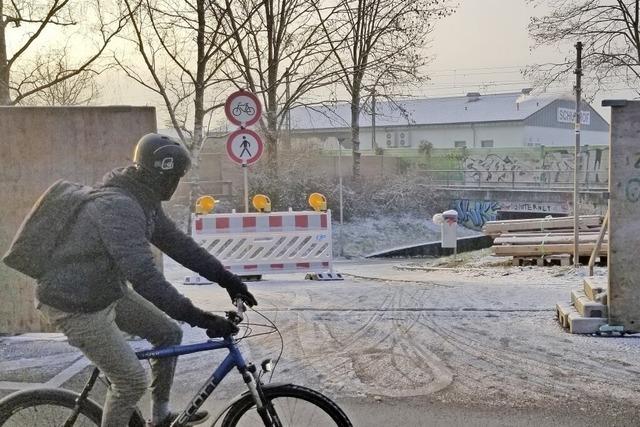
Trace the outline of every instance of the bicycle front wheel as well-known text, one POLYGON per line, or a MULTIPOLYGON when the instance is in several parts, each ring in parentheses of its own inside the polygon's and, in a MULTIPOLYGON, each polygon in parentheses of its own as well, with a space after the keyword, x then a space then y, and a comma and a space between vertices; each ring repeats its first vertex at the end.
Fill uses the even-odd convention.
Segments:
MULTIPOLYGON (((5 427, 46 426, 64 426, 70 418, 76 403, 77 394, 67 390, 57 389, 34 389, 11 394, 0 401, 0 426, 5 427)), ((76 420, 72 425, 76 427, 89 427, 100 426, 102 410, 95 402, 86 399, 81 406, 76 420)))
MULTIPOLYGON (((272 410, 280 421, 282 426, 307 426, 322 427, 329 426, 348 427, 352 425, 346 414, 329 398, 318 392, 308 388, 291 384, 272 387, 265 387, 263 390, 266 400, 272 404, 272 410)), ((233 405, 227 413, 222 423, 222 427, 243 427, 263 425, 263 422, 258 413, 251 395, 247 394, 233 405)))

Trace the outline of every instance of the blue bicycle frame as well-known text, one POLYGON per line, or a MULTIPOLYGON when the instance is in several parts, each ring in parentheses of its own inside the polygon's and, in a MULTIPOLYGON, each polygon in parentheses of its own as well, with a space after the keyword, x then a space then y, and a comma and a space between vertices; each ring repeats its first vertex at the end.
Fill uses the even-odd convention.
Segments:
POLYGON ((257 407, 262 410, 261 399, 257 391, 255 381, 253 375, 248 372, 247 365, 234 339, 229 336, 221 340, 211 340, 201 343, 158 348, 136 352, 136 354, 139 360, 173 357, 199 352, 226 348, 230 352, 227 356, 220 364, 184 410, 172 425, 176 426, 180 426, 188 421, 191 415, 197 412, 206 399, 212 394, 215 389, 224 378, 234 367, 238 368, 255 399, 257 407))

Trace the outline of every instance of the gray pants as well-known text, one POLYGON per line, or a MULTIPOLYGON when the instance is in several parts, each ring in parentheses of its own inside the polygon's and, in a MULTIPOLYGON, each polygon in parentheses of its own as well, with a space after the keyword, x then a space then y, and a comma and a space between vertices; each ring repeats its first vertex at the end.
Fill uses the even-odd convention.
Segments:
MULTIPOLYGON (((67 313, 41 303, 39 308, 52 324, 67 336, 69 343, 76 347, 104 373, 112 384, 107 394, 102 421, 102 427, 121 427, 127 425, 137 403, 144 393, 148 386, 145 370, 124 337, 122 331, 146 339, 154 346, 163 346, 178 345, 182 338, 182 331, 179 325, 151 303, 128 287, 125 296, 105 309, 97 312, 87 313, 67 313)), ((176 358, 164 358, 151 361, 152 380, 150 385, 153 403, 168 402, 176 364, 176 358)))

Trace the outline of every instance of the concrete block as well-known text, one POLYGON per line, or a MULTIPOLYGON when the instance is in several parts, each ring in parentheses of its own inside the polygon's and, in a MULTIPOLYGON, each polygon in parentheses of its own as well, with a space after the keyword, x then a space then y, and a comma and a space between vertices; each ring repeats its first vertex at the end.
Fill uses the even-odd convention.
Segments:
POLYGON ((608 286, 606 277, 588 277, 584 279, 583 290, 587 297, 592 300, 597 300, 597 295, 607 291, 608 286))
POLYGON ((580 289, 574 289, 571 293, 571 301, 575 308, 582 316, 587 317, 607 317, 607 306, 599 302, 593 301, 587 297, 585 293, 580 289))
POLYGON ((608 305, 608 295, 606 291, 601 293, 596 296, 595 301, 605 305, 608 305))
POLYGON ((585 298, 580 298, 576 301, 575 308, 582 316, 591 318, 608 317, 607 306, 597 302, 589 300, 588 298, 584 297, 585 298))
POLYGON ((310 273, 306 274, 305 279, 306 280, 331 281, 337 281, 344 280, 344 279, 341 273, 336 273, 326 272, 324 273, 310 273))
POLYGON ((559 324, 565 329, 569 327, 568 317, 570 313, 575 312, 575 309, 570 305, 566 303, 556 303, 556 314, 559 324))
POLYGON ((599 328, 604 325, 608 323, 607 319, 602 317, 598 318, 591 317, 591 318, 581 316, 578 312, 573 312, 568 315, 569 330, 571 334, 591 334, 599 332, 599 328))
POLYGON ((586 295, 582 289, 578 288, 574 289, 572 289, 571 294, 571 305, 575 305, 578 299, 582 298, 586 298, 586 295))

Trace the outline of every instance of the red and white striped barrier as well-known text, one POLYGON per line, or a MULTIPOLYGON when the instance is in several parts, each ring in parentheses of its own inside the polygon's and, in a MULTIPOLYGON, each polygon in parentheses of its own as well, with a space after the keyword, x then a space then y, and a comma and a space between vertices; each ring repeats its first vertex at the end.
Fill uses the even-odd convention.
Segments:
MULTIPOLYGON (((194 216, 192 226, 192 237, 209 252, 222 262, 227 269, 241 276, 253 276, 269 273, 289 273, 293 272, 333 274, 332 255, 331 212, 302 211, 298 212, 212 214, 194 216)), ((202 277, 186 277, 185 284, 208 283, 202 277)))

